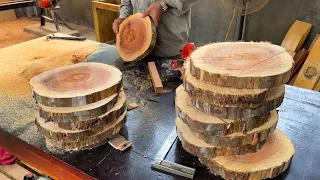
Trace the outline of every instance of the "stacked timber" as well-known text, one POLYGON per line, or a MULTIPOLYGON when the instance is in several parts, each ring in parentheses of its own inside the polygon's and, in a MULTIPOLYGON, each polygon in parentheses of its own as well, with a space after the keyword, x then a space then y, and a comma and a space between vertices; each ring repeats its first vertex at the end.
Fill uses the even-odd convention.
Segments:
POLYGON ((39 107, 39 112, 36 117, 36 124, 40 133, 46 138, 46 142, 48 146, 63 150, 80 150, 94 148, 104 144, 112 136, 118 133, 124 125, 126 118, 126 96, 122 86, 122 73, 116 68, 112 66, 100 63, 79 63, 81 64, 71 65, 45 72, 31 79, 30 83, 33 95, 39 107))
POLYGON ((226 179, 263 179, 276 177, 288 168, 295 151, 294 145, 286 135, 276 128, 279 118, 278 113, 275 109, 280 106, 284 98, 285 88, 284 84, 289 80, 292 71, 293 59, 284 48, 268 43, 238 42, 234 43, 219 43, 206 45, 196 49, 185 63, 183 72, 184 84, 176 89, 176 106, 177 116, 176 123, 178 136, 184 149, 188 152, 199 157, 200 161, 209 168, 212 173, 226 179))

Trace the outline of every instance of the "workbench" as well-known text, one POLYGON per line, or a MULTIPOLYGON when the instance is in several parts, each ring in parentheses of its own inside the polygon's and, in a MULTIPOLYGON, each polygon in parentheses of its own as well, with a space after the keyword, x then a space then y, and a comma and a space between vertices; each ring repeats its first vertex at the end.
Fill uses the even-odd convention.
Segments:
MULTIPOLYGON (((126 125, 121 134, 129 140, 133 142, 133 147, 125 152, 121 152, 112 148, 107 144, 95 149, 72 153, 67 153, 49 152, 45 145, 44 140, 38 132, 29 132, 36 127, 33 123, 29 123, 25 126, 17 129, 10 129, 10 125, 1 128, 18 137, 27 132, 36 133, 36 138, 28 138, 22 137, 22 139, 26 139, 29 143, 47 152, 94 177, 103 180, 107 179, 118 180, 129 179, 133 180, 168 179, 184 179, 184 178, 157 171, 151 169, 151 163, 158 151, 162 146, 167 137, 175 127, 175 118, 176 116, 174 103, 175 95, 174 89, 182 83, 179 71, 170 71, 169 60, 164 60, 156 63, 165 88, 169 92, 155 97, 146 62, 128 63, 124 63, 119 56, 117 52, 116 47, 104 44, 101 44, 97 50, 87 57, 88 62, 100 62, 113 65, 120 69, 123 73, 124 85, 128 98, 128 102, 135 102, 141 106, 139 108, 128 112, 128 117, 126 125)), ((287 135, 295 143, 296 150, 291 167, 276 179, 303 179, 314 180, 319 179, 320 175, 318 168, 320 163, 320 93, 291 86, 286 86, 285 100, 279 109, 280 120, 277 127, 287 135)), ((210 174, 206 167, 200 164, 197 158, 184 151, 179 140, 176 140, 165 160, 167 160, 191 167, 196 169, 195 179, 220 179, 210 174)), ((2 112, 1 118, 5 120, 7 115, 2 112)))

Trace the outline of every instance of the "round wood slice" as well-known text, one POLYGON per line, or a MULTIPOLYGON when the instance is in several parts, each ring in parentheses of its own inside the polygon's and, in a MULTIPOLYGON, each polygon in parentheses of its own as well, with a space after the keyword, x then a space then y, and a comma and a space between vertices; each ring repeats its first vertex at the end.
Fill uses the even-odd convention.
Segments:
POLYGON ((249 144, 255 144, 259 142, 263 141, 268 138, 268 136, 274 132, 276 128, 276 126, 278 122, 278 115, 277 111, 272 111, 268 121, 261 126, 258 127, 250 131, 243 133, 236 133, 224 136, 213 136, 209 134, 203 134, 196 132, 194 132, 196 136, 202 139, 207 143, 211 145, 222 147, 229 147, 233 148, 236 147, 240 147, 249 144))
POLYGON ((213 174, 218 175, 225 179, 250 179, 255 180, 262 179, 273 178, 279 175, 287 169, 290 165, 293 156, 295 152, 295 148, 291 141, 285 134, 278 130, 276 130, 275 133, 268 138, 265 144, 259 151, 255 153, 251 153, 243 155, 232 156, 216 157, 212 159, 207 159, 201 158, 201 162, 207 166, 213 174))
POLYGON ((112 122, 121 116, 126 110, 127 109, 126 104, 126 96, 124 92, 125 91, 120 91, 118 100, 117 101, 113 108, 106 113, 100 116, 89 119, 78 121, 73 121, 66 123, 57 123, 60 128, 70 130, 85 130, 93 128, 97 126, 105 126, 112 122))
POLYGON ((156 29, 150 17, 142 18, 142 13, 137 13, 130 16, 121 23, 119 28, 119 32, 117 35, 117 41, 116 43, 118 51, 123 60, 126 61, 140 60, 147 56, 148 54, 152 52, 155 46, 157 37, 156 29))
POLYGON ((251 117, 247 119, 241 121, 237 121, 228 119, 222 119, 208 114, 198 110, 197 108, 193 106, 190 99, 188 95, 184 90, 183 86, 179 86, 176 90, 176 97, 175 101, 177 116, 189 126, 192 130, 201 134, 205 134, 213 136, 221 136, 241 132, 246 132, 258 127, 262 125, 269 120, 270 113, 263 114, 258 116, 251 117))
POLYGON ((101 132, 97 134, 88 137, 81 141, 75 142, 69 142, 59 141, 47 138, 46 142, 47 142, 49 146, 52 146, 58 149, 64 150, 67 151, 75 151, 93 148, 103 144, 112 136, 119 133, 122 128, 124 125, 126 117, 126 111, 124 114, 120 116, 117 120, 108 127, 106 128, 101 132))
MULTIPOLYGON (((54 140, 66 142, 77 142, 82 141, 88 138, 88 136, 91 136, 99 133, 110 127, 116 120, 124 114, 126 113, 126 105, 125 100, 121 100, 119 101, 118 101, 114 108, 109 111, 102 116, 95 118, 94 124, 85 124, 88 128, 84 130, 70 130, 61 128, 57 123, 51 122, 47 122, 42 118, 38 116, 35 121, 37 126, 40 133, 47 138, 54 140)), ((83 126, 84 122, 80 122, 79 124, 83 126)))
POLYGON ((202 81, 198 80, 191 75, 189 61, 187 61, 184 67, 185 71, 184 72, 184 81, 185 89, 188 93, 191 98, 195 99, 222 107, 257 107, 261 102, 265 100, 268 90, 269 89, 239 89, 235 88, 223 87, 202 82, 202 81))
POLYGON ((270 89, 267 94, 265 101, 261 102, 260 106, 252 108, 227 107, 222 107, 195 99, 191 98, 192 104, 197 108, 202 111, 211 115, 226 119, 241 120, 248 119, 246 118, 252 117, 269 112, 275 109, 280 106, 283 101, 284 97, 285 89, 285 85, 280 86, 276 87, 270 89))
POLYGON ((191 154, 200 157, 207 158, 211 158, 219 156, 234 155, 245 154, 251 152, 255 152, 260 149, 263 145, 264 143, 263 141, 253 145, 252 144, 244 145, 246 146, 232 148, 228 147, 221 147, 213 146, 208 144, 203 140, 197 137, 189 127, 188 125, 184 123, 181 119, 177 117, 176 122, 177 131, 178 137, 180 140, 184 149, 191 154))
POLYGON ((279 86, 286 83, 290 78, 291 72, 293 65, 293 58, 287 52, 285 49, 279 46, 268 43, 242 42, 225 42, 223 43, 216 43, 203 46, 194 51, 190 57, 191 61, 190 66, 191 74, 197 79, 207 83, 225 87, 241 88, 246 89, 261 89, 279 86))
POLYGON ((101 63, 80 63, 78 64, 70 65, 45 72, 31 79, 30 84, 35 99, 38 104, 51 107, 73 107, 87 105, 102 100, 119 92, 122 87, 122 74, 119 69, 109 65, 101 63))

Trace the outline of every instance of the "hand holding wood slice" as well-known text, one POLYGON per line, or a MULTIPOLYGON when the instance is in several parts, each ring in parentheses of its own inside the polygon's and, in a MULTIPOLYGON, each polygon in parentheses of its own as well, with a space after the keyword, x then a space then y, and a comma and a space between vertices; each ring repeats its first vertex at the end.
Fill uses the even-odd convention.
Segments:
POLYGON ((122 74, 120 70, 112 66, 101 63, 79 63, 81 64, 70 65, 45 72, 31 79, 30 84, 35 99, 38 104, 51 107, 72 107, 81 106, 97 102, 118 93, 122 87, 122 74))
POLYGON ((151 18, 149 17, 142 18, 142 13, 137 13, 130 16, 121 23, 119 28, 119 32, 117 35, 117 43, 116 41, 118 51, 123 60, 126 61, 140 60, 147 56, 150 52, 151 53, 156 43, 157 34, 156 29, 151 18))
POLYGON ((267 43, 241 42, 226 42, 224 43, 216 43, 203 46, 194 51, 190 57, 190 73, 196 78, 206 83, 227 87, 250 89, 261 89, 279 86, 286 83, 290 77, 293 64, 293 58, 287 52, 285 49, 279 46, 267 43))

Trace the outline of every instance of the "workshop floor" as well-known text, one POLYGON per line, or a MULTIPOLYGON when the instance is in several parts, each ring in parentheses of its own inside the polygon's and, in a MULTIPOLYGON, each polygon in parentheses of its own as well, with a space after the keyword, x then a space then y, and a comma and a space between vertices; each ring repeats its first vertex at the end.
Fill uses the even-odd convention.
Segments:
MULTIPOLYGON (((20 18, 16 20, 8 22, 0 23, 0 48, 4 48, 13 45, 17 44, 34 39, 40 37, 24 32, 23 27, 26 26, 30 25, 39 24, 40 22, 35 20, 31 20, 27 18, 20 18)), ((77 25, 68 23, 71 27, 79 31, 80 35, 81 36, 85 37, 90 40, 95 41, 96 37, 94 29, 77 25)))

